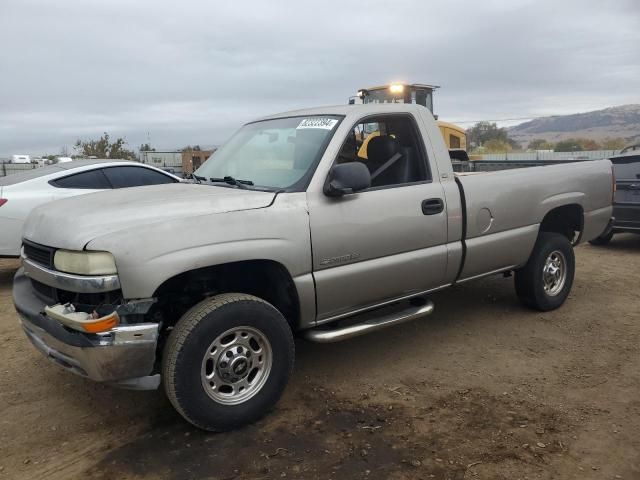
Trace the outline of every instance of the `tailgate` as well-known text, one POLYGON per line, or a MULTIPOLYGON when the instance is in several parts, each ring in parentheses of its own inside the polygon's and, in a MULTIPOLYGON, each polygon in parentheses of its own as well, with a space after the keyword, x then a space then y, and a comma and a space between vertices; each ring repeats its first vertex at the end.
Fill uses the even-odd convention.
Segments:
POLYGON ((616 185, 615 204, 631 204, 640 205, 640 179, 635 181, 625 180, 623 181, 617 180, 616 185))
POLYGON ((632 156, 612 159, 616 181, 616 185, 615 204, 627 204, 640 205, 640 155, 634 155, 632 156))

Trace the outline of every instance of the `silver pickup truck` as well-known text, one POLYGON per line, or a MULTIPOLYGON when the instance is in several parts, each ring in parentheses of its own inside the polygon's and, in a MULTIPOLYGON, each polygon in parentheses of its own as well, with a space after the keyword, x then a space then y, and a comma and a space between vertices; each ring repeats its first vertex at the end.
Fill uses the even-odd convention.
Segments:
POLYGON ((294 333, 315 342, 333 342, 431 314, 434 306, 429 293, 490 274, 515 272, 515 292, 526 306, 544 311, 560 307, 570 293, 575 267, 573 245, 596 237, 606 230, 612 213, 612 168, 608 160, 457 176, 434 118, 425 107, 399 104, 372 104, 309 109, 276 115, 248 123, 195 172, 193 183, 141 187, 60 200, 34 210, 25 224, 22 263, 14 282, 14 302, 27 336, 40 351, 67 370, 94 380, 130 388, 153 389, 162 384, 173 406, 191 423, 205 430, 227 430, 256 420, 276 404, 289 378, 294 363, 294 333))

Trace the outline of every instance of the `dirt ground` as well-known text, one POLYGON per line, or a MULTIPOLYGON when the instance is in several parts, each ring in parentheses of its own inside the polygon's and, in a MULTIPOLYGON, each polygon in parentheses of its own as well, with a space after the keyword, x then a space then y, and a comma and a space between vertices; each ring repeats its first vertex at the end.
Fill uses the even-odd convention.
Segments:
POLYGON ((287 391, 274 412, 256 424, 227 434, 205 434, 183 423, 161 393, 117 390, 69 375, 38 354, 22 333, 11 302, 11 280, 18 263, 0 260, 0 478, 103 479, 246 479, 250 478, 357 479, 640 479, 640 236, 618 236, 609 247, 580 246, 577 250, 577 274, 572 294, 563 308, 549 313, 532 312, 521 307, 513 294, 512 279, 489 278, 433 295, 437 310, 431 317, 337 344, 321 346, 298 340, 296 369, 287 391))

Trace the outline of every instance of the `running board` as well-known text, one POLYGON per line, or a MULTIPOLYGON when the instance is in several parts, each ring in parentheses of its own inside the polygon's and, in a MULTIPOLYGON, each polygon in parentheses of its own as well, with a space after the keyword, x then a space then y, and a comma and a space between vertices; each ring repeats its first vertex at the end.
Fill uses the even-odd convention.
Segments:
POLYGON ((431 314, 434 309, 434 302, 427 300, 424 305, 410 307, 399 312, 389 314, 357 324, 334 329, 311 329, 306 331, 304 335, 307 340, 320 343, 330 343, 344 340, 378 330, 406 322, 431 314))

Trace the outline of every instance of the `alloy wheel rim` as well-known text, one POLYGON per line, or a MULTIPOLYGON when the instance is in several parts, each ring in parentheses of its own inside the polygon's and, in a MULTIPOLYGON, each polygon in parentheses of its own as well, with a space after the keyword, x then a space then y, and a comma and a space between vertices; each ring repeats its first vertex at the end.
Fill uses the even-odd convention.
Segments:
POLYGON ((543 287, 546 294, 550 296, 556 296, 561 292, 566 282, 567 272, 567 264, 565 256, 561 251, 555 250, 548 255, 543 268, 543 287))
POLYGON ((273 357, 270 342, 262 332, 252 327, 241 326, 232 328, 219 335, 210 345, 203 356, 201 371, 201 377, 202 385, 208 396, 216 402, 227 405, 235 405, 245 402, 257 394, 266 382, 272 367, 273 357))

